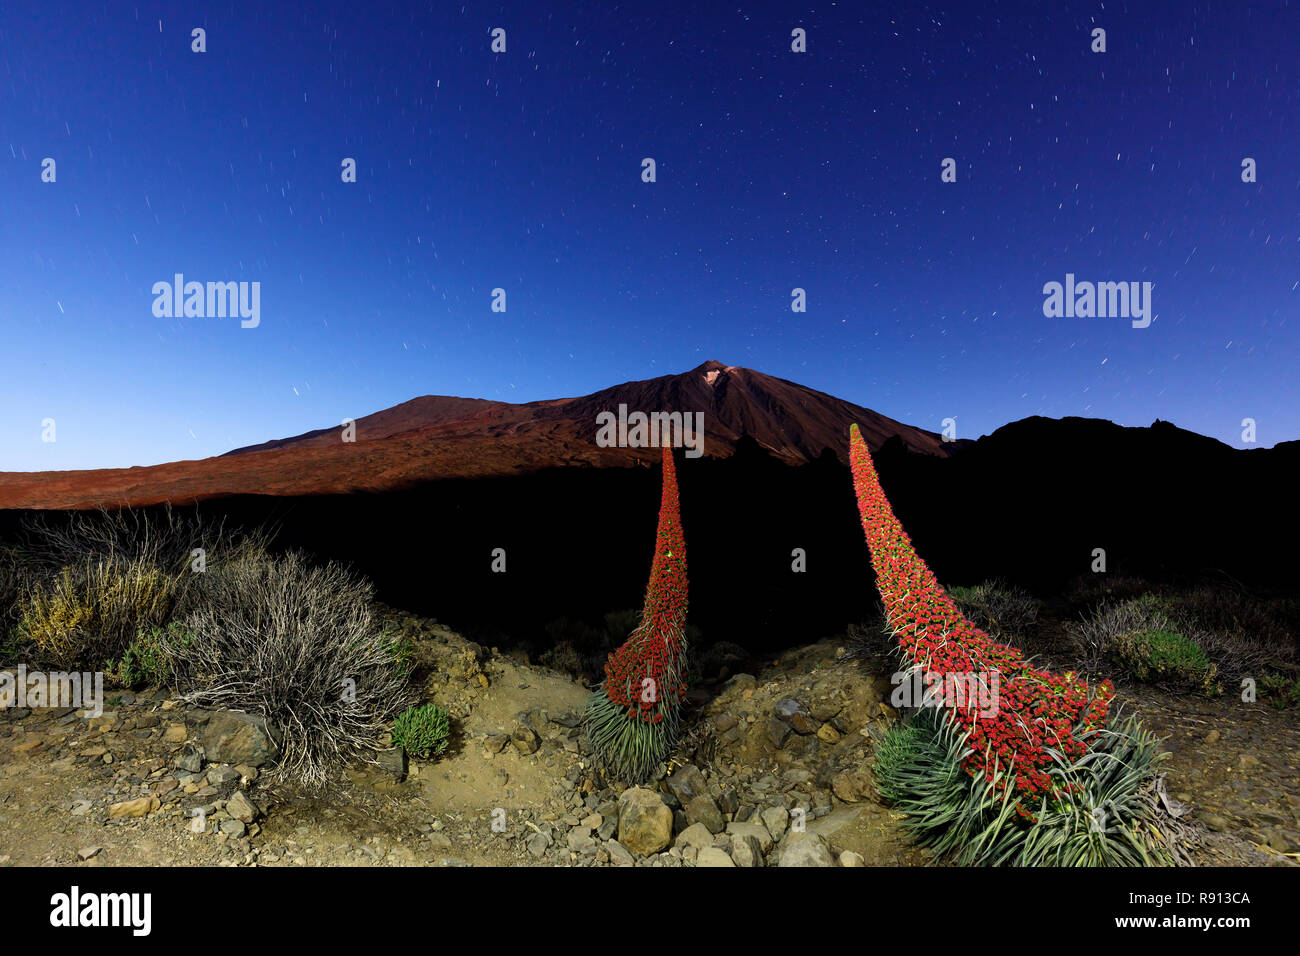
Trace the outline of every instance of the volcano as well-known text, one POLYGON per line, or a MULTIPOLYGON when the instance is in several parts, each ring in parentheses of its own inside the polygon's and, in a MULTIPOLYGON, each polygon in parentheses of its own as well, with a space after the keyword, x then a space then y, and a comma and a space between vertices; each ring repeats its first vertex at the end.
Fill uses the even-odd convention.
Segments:
POLYGON ((179 504, 239 495, 298 496, 405 490, 440 479, 522 475, 556 467, 617 468, 648 466, 659 458, 655 448, 600 447, 596 441, 598 415, 618 411, 703 413, 705 457, 730 458, 742 438, 751 439, 775 458, 793 466, 811 462, 829 449, 844 462, 849 424, 858 423, 872 451, 894 436, 908 451, 945 458, 970 442, 945 442, 939 434, 905 425, 871 410, 799 384, 745 368, 709 361, 687 372, 616 385, 582 397, 554 399, 521 404, 447 396, 422 396, 342 425, 236 449, 213 458, 134 468, 0 474, 0 509, 74 509, 179 504))

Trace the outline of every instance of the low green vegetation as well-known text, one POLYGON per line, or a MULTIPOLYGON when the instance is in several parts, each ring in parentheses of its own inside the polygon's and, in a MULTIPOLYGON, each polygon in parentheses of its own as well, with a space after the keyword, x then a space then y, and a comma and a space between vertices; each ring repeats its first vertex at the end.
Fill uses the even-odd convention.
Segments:
POLYGON ((188 643, 190 637, 182 625, 172 621, 166 628, 154 626, 142 630, 135 640, 129 645, 119 660, 110 659, 105 666, 106 676, 120 686, 130 690, 136 690, 146 686, 167 684, 171 677, 171 658, 167 650, 168 642, 188 643))
POLYGON ((1217 668, 1200 645, 1182 634, 1167 630, 1150 629, 1125 633, 1117 636, 1113 645, 1114 661, 1139 680, 1199 690, 1206 696, 1217 696, 1223 690, 1216 680, 1217 668))
POLYGON ((436 704, 431 703, 420 706, 412 706, 399 715, 394 724, 392 735, 393 744, 404 749, 408 755, 421 759, 431 759, 444 753, 449 746, 451 733, 450 719, 446 710, 436 704))

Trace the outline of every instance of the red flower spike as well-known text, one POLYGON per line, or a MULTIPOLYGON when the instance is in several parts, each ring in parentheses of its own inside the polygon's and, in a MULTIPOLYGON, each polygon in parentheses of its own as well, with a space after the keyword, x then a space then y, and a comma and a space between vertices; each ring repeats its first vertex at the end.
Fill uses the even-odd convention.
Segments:
POLYGON ((1086 752, 1085 739, 1103 725, 1115 690, 1106 680, 1090 693, 1087 684, 1072 673, 1061 676, 1032 668, 1017 649, 998 643, 964 617, 913 547, 889 504, 857 424, 850 428, 850 461, 860 516, 889 624, 909 661, 936 675, 998 672, 1000 681, 997 713, 991 718, 980 716, 978 702, 967 701, 949 711, 968 737, 972 752, 962 765, 968 774, 993 783, 995 766, 1015 763, 1016 775, 997 779, 998 793, 1011 785, 1018 815, 1034 819, 1026 804, 1034 805, 1042 795, 1059 796, 1059 786, 1046 772, 1053 762, 1048 747, 1076 757, 1086 752))

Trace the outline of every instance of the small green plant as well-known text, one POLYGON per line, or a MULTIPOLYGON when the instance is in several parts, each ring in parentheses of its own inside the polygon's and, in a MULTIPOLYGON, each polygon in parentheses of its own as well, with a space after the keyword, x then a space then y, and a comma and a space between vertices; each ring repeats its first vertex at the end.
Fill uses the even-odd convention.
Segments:
POLYGON ((404 675, 409 675, 414 668, 415 661, 414 646, 410 639, 405 637, 387 637, 387 649, 398 667, 404 675))
POLYGON ((451 728, 447 711, 436 704, 408 707, 395 721, 392 736, 393 744, 401 747, 411 756, 421 759, 430 759, 445 752, 449 744, 451 728))
POLYGON ((172 669, 168 645, 172 643, 181 646, 187 646, 191 637, 182 625, 177 622, 171 622, 166 629, 156 626, 141 629, 136 639, 129 644, 120 660, 109 659, 105 666, 105 673, 120 686, 132 690, 151 685, 160 685, 170 680, 172 669))
POLYGON ((1283 709, 1289 706, 1300 705, 1300 678, 1291 679, 1275 672, 1268 672, 1261 677, 1260 684, 1264 692, 1264 696, 1275 708, 1283 709))
POLYGON ((1126 668, 1139 680, 1174 684, 1196 688, 1207 696, 1214 696, 1221 692, 1221 686, 1216 682, 1217 668, 1199 644, 1180 633, 1165 630, 1149 629, 1119 635, 1114 644, 1114 656, 1117 662, 1126 668))

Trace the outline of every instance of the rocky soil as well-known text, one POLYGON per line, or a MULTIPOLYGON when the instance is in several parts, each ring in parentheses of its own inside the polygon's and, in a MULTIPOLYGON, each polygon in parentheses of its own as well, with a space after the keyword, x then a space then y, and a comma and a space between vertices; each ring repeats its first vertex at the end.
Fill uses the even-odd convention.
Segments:
MULTIPOLYGON (((873 746, 898 715, 888 706, 889 683, 859 663, 846 662, 834 639, 792 650, 745 673, 722 674, 694 693, 688 733, 659 778, 640 788, 607 779, 593 767, 578 720, 589 691, 569 677, 474 644, 426 619, 389 611, 389 624, 412 641, 428 698, 449 708, 455 723, 452 751, 434 762, 408 761, 398 750, 346 771, 326 793, 305 793, 275 779, 273 735, 247 715, 198 711, 158 690, 111 696, 102 717, 87 719, 68 709, 0 709, 0 865, 439 866, 913 866, 934 864, 926 851, 910 847, 897 828, 898 816, 878 802, 870 772, 873 746)), ((1295 713, 1141 690, 1124 696, 1169 741, 1169 793, 1193 807, 1192 818, 1206 827, 1197 862, 1226 865, 1294 865, 1300 858, 1300 734, 1295 713)))

